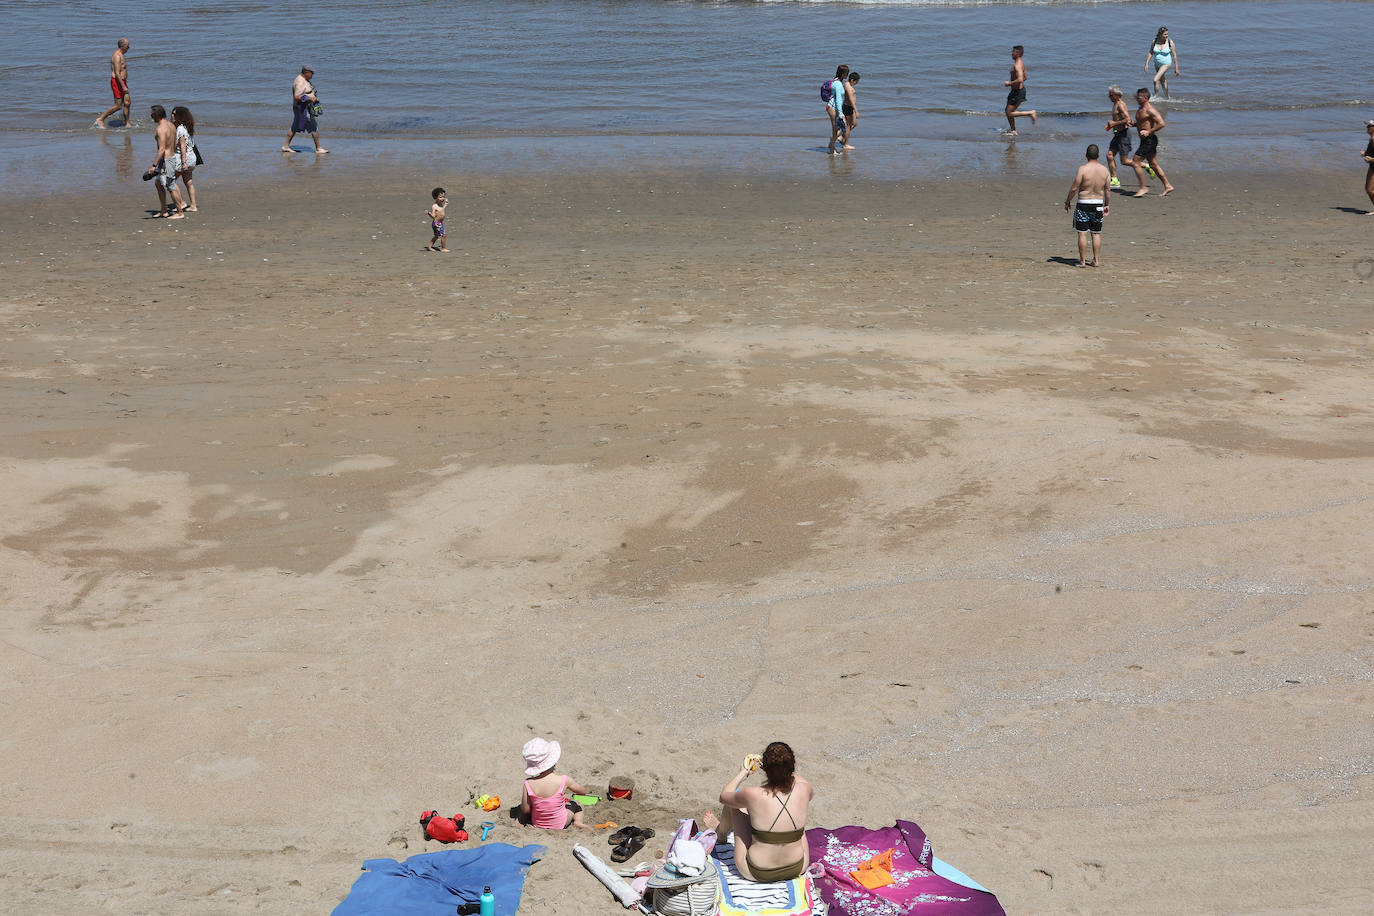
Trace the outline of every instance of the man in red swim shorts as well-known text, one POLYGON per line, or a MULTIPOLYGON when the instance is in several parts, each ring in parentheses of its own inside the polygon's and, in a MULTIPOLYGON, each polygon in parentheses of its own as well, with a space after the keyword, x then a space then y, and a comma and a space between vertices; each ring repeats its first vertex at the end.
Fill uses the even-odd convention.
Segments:
POLYGON ((96 119, 94 126, 101 129, 106 127, 105 121, 109 116, 122 109, 124 121, 124 127, 128 125, 130 113, 131 99, 129 91, 127 65, 125 54, 130 48, 130 42, 125 38, 120 38, 117 43, 117 48, 110 58, 110 68, 111 72, 110 85, 115 103, 102 115, 96 119))

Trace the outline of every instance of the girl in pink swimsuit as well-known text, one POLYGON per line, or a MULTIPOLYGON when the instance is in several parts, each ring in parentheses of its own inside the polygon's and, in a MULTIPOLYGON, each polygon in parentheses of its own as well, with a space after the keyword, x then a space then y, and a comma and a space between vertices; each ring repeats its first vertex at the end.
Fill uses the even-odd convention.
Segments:
POLYGON ((536 827, 559 830, 572 826, 594 830, 582 820, 582 807, 570 798, 570 791, 574 794, 589 794, 587 789, 566 775, 559 776, 554 772, 562 751, 559 742, 536 738, 525 744, 522 751, 526 767, 521 806, 521 820, 536 827))

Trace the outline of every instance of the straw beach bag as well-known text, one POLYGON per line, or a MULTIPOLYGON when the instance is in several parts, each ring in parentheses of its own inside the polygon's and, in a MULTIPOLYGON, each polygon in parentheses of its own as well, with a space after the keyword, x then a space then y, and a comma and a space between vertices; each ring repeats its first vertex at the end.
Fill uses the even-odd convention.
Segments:
POLYGON ((701 845, 691 839, 677 839, 671 846, 665 863, 646 881, 653 913, 663 916, 714 916, 718 913, 721 877, 717 864, 708 856, 701 845))
POLYGON ((652 912, 664 916, 717 916, 719 903, 720 878, 718 873, 688 885, 674 888, 654 888, 652 892, 652 912))

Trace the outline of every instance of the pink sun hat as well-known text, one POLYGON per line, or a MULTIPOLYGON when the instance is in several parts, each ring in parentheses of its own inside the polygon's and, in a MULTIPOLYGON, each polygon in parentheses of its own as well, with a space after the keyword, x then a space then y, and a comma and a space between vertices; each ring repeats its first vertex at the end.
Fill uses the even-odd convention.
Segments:
POLYGON ((526 764, 525 773, 527 777, 535 777, 555 766, 560 758, 561 754, 561 747, 558 741, 549 741, 542 738, 534 738, 527 742, 522 749, 523 758, 526 764))

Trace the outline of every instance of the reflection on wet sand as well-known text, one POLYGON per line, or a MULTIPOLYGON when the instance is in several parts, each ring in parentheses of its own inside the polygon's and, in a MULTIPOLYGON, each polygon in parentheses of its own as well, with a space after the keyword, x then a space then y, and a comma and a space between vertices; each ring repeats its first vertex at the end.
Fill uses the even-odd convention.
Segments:
POLYGON ((101 141, 103 146, 114 154, 114 174, 117 181, 127 181, 134 178, 132 137, 128 132, 112 137, 109 132, 101 134, 101 141))

